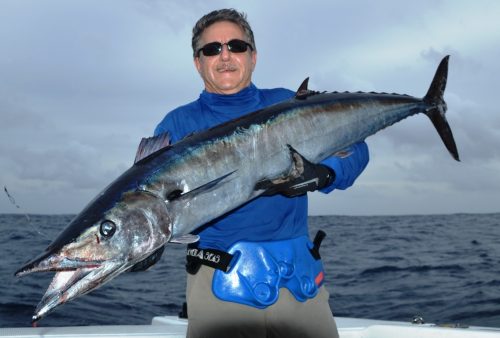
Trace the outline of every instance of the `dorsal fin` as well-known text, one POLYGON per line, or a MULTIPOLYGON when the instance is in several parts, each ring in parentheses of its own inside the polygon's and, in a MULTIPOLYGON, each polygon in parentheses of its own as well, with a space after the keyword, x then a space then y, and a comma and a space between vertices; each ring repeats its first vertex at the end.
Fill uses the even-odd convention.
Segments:
POLYGON ((303 98, 308 95, 309 91, 308 89, 308 85, 309 77, 307 77, 301 84, 298 89, 296 93, 295 98, 299 99, 303 98))
POLYGON ((309 77, 307 77, 301 84, 298 89, 297 92, 298 93, 302 92, 303 91, 308 91, 308 85, 309 77))
POLYGON ((137 150, 136 156, 134 162, 136 163, 157 151, 166 147, 170 145, 170 136, 168 132, 161 134, 157 136, 146 138, 142 138, 142 139, 137 150))

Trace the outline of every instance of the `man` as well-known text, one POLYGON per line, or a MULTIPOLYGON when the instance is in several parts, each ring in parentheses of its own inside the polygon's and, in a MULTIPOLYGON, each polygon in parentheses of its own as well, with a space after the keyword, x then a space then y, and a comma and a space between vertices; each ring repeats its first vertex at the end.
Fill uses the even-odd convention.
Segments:
MULTIPOLYGON (((323 272, 319 255, 313 255, 308 241, 307 210, 307 191, 320 190, 324 192, 350 187, 369 161, 366 143, 362 142, 348 149, 349 156, 328 158, 320 164, 306 163, 303 175, 294 181, 274 185, 274 190, 215 220, 197 230, 200 241, 188 249, 188 277, 186 294, 188 306, 188 337, 338 337, 336 325, 328 301, 329 295, 323 284, 323 272), (308 263, 294 262, 268 267, 282 251, 293 252, 292 256, 304 257, 308 263), (309 282, 308 286, 293 285, 291 276, 295 274, 309 282), (226 283, 229 273, 240 282, 233 285, 226 283), (245 274, 244 269, 253 268, 251 276, 245 274)), ((224 9, 209 13, 200 19, 193 29, 192 43, 195 66, 206 87, 197 100, 173 110, 162 120, 155 130, 155 136, 168 131, 173 143, 194 132, 198 132, 292 97, 296 94, 288 89, 259 89, 250 81, 258 58, 253 33, 244 15, 232 9, 224 9)))

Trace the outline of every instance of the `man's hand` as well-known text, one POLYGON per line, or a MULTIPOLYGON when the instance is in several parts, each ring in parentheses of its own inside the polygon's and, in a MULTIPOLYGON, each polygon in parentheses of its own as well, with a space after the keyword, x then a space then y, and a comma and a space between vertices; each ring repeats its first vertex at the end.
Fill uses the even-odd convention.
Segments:
POLYGON ((327 166, 320 164, 313 164, 296 152, 293 152, 295 167, 295 178, 287 179, 265 180, 258 183, 255 189, 265 189, 264 196, 268 196, 277 194, 281 194, 288 197, 294 197, 298 196, 327 187, 329 185, 335 180, 335 172, 327 166))

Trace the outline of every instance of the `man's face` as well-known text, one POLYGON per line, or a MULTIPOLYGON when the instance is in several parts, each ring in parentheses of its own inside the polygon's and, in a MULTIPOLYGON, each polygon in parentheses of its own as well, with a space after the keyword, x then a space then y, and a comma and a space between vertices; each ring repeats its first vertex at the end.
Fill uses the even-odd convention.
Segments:
MULTIPOLYGON (((213 56, 205 56, 202 51, 195 57, 194 62, 197 69, 204 82, 206 92, 222 94, 233 94, 238 92, 249 85, 251 81, 251 76, 256 64, 256 52, 248 48, 246 52, 240 53, 233 53, 228 50, 227 45, 224 45, 220 54, 213 56)), ((215 42, 226 43, 234 39, 239 39, 248 42, 242 29, 237 25, 231 22, 225 21, 221 21, 211 25, 204 30, 201 36, 198 48, 202 47, 208 43, 215 42)))

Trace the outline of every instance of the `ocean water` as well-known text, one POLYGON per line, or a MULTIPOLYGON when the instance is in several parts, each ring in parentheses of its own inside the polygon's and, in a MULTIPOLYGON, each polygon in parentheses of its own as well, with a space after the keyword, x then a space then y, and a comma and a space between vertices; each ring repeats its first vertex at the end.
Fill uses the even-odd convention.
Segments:
MULTIPOLYGON (((451 215, 357 217, 349 216, 327 216, 309 217, 312 236, 319 228, 328 233, 320 250, 326 270, 326 285, 331 295, 330 302, 334 315, 389 320, 410 321, 416 315, 422 316, 426 322, 445 323, 500 327, 500 214, 455 214, 451 215)), ((101 288, 58 308, 40 322, 40 326, 52 326, 118 324, 149 324, 154 315, 175 315, 180 311, 185 294, 184 246, 171 244, 167 247, 160 262, 148 271, 122 274, 101 288)), ((32 274, 21 278, 14 277, 14 273, 22 264, 39 254, 71 219, 71 215, 30 215, 30 221, 24 215, 0 215, 0 327, 16 327, 29 326, 34 309, 50 282, 53 273, 32 274)))

